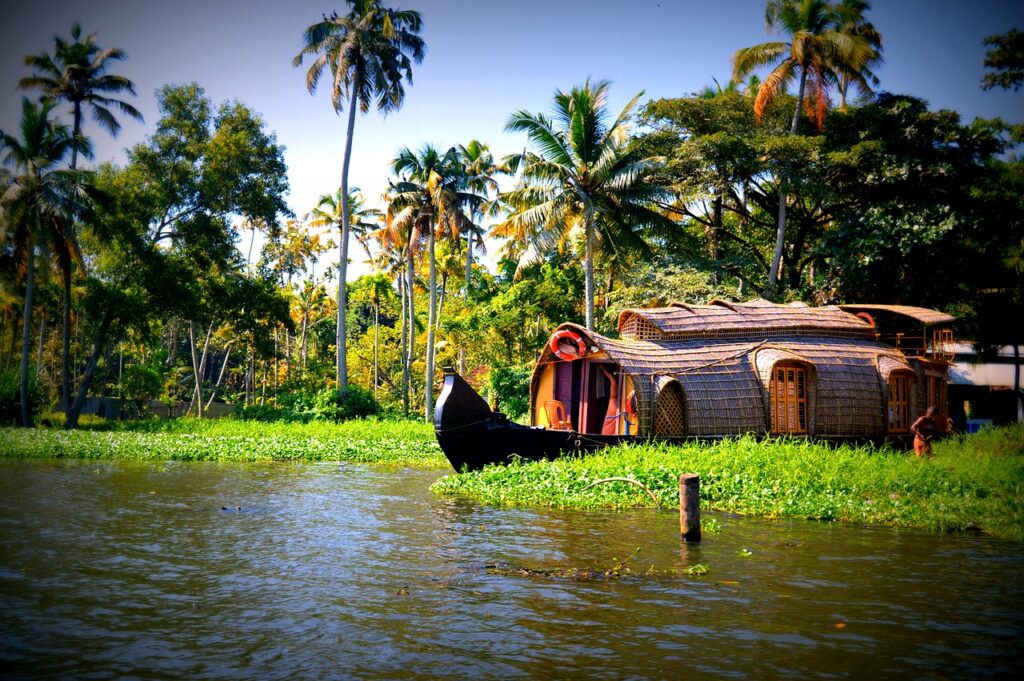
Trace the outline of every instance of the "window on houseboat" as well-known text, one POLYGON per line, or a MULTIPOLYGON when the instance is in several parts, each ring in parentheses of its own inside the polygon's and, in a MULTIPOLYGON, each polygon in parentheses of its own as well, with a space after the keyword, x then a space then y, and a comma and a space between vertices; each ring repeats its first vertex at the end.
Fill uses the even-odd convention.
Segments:
POLYGON ((772 405, 772 433, 790 433, 803 434, 807 433, 807 372, 804 368, 792 365, 776 365, 773 371, 773 378, 771 391, 772 405))
POLYGON ((892 373, 889 380, 888 427, 888 431, 896 433, 909 432, 909 377, 905 374, 892 373))

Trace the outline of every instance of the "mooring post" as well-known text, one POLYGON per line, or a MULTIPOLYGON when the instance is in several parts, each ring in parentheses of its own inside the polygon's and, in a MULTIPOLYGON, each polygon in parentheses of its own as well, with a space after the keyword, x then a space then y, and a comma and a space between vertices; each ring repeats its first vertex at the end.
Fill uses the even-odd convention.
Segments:
POLYGON ((680 527, 683 540, 687 542, 700 542, 701 538, 699 501, 700 495, 700 479, 698 474, 681 474, 679 481, 679 495, 680 527))

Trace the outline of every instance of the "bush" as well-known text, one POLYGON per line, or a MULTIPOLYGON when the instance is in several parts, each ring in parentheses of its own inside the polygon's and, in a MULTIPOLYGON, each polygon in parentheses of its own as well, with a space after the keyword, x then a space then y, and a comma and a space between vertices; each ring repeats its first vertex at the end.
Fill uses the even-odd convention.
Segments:
POLYGON ((135 406, 136 411, 139 416, 144 415, 149 402, 158 397, 163 389, 163 379, 158 371, 150 366, 142 365, 130 365, 124 369, 122 377, 122 388, 125 398, 135 406))
POLYGON ((240 404, 235 407, 234 415, 236 419, 247 421, 269 422, 286 421, 284 422, 305 421, 310 420, 311 416, 307 418, 303 419, 290 409, 283 407, 269 405, 255 404, 240 404))
POLYGON ((342 390, 324 390, 317 394, 313 410, 315 418, 319 420, 329 420, 337 422, 354 418, 361 418, 376 414, 381 410, 371 391, 357 386, 350 386, 342 390))
POLYGON ((512 419, 518 419, 527 414, 529 410, 529 385, 531 374, 531 369, 527 367, 516 367, 500 366, 492 369, 489 376, 489 384, 496 401, 497 409, 512 419))
MULTIPOLYGON (((18 370, 0 371, 0 424, 21 424, 20 376, 18 370)), ((43 400, 42 392, 34 373, 30 371, 29 376, 29 391, 30 413, 34 414, 38 412, 43 400)))
POLYGON ((354 418, 362 418, 380 413, 380 407, 370 391, 356 386, 350 386, 344 390, 323 390, 315 393, 305 392, 298 392, 280 395, 278 406, 264 405, 239 405, 235 411, 235 419, 265 422, 279 421, 307 423, 314 420, 338 422, 354 418))

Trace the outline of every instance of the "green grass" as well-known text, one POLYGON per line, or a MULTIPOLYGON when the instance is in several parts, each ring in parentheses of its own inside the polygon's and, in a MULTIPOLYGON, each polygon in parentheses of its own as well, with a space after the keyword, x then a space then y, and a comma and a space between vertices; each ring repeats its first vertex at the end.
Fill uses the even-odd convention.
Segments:
POLYGON ((61 457, 85 459, 106 458, 141 460, 209 460, 242 462, 280 460, 365 462, 427 467, 442 466, 447 463, 437 445, 431 424, 417 421, 382 420, 356 420, 339 423, 265 423, 216 419, 180 419, 88 424, 96 428, 73 431, 54 429, 29 430, 16 428, 0 428, 0 455, 8 458, 61 457))
POLYGON ((656 505, 645 491, 635 485, 614 482, 583 489, 598 479, 627 476, 653 491, 661 507, 672 508, 678 506, 678 475, 685 472, 701 474, 701 505, 707 509, 768 517, 792 517, 923 528, 939 531, 977 530, 997 536, 1024 541, 1024 424, 937 443, 934 458, 920 460, 907 453, 885 448, 842 446, 835 448, 803 440, 758 441, 752 438, 682 446, 649 445, 623 446, 587 456, 486 468, 482 471, 445 476, 432 487, 441 495, 464 495, 486 503, 584 509, 646 507, 656 505))

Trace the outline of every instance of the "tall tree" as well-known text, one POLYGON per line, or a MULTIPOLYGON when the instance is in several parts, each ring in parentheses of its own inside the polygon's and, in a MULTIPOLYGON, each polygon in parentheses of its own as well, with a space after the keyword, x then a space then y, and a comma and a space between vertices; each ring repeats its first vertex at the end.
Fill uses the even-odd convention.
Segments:
POLYGON ((0 148, 4 153, 3 162, 15 169, 3 198, 5 218, 13 228, 13 245, 25 288, 22 318, 23 328, 20 373, 20 391, 22 426, 31 427, 33 422, 29 397, 29 367, 36 253, 37 248, 45 247, 48 239, 58 239, 61 243, 69 244, 73 257, 81 260, 76 241, 69 231, 68 201, 75 192, 77 173, 60 168, 68 154, 77 149, 86 153, 89 147, 82 138, 73 136, 67 128, 49 119, 54 103, 34 104, 23 97, 20 139, 5 133, 0 140, 0 148))
MULTIPOLYGON (((133 83, 125 77, 108 73, 111 63, 126 59, 126 54, 118 48, 100 48, 95 41, 95 34, 82 35, 81 25, 74 23, 71 29, 71 41, 55 36, 53 54, 26 55, 25 62, 35 73, 19 80, 19 87, 26 89, 39 89, 45 101, 66 102, 72 104, 73 126, 72 134, 77 138, 81 136, 83 108, 88 106, 94 120, 115 138, 122 127, 111 109, 141 122, 142 114, 130 104, 117 97, 123 93, 136 94, 133 83)), ((60 399, 62 411, 67 412, 71 397, 70 341, 72 260, 70 243, 57 246, 56 254, 63 287, 62 363, 60 399)), ((73 148, 70 164, 72 170, 77 168, 78 150, 73 148)), ((68 236, 74 238, 74 223, 68 223, 68 236)))
POLYGON ((462 210, 479 202, 480 197, 469 192, 459 191, 463 178, 463 170, 457 151, 454 147, 442 154, 431 145, 426 145, 416 152, 404 147, 392 162, 392 171, 401 178, 394 186, 395 192, 389 208, 390 226, 398 232, 421 234, 425 236, 429 270, 429 298, 426 357, 425 417, 429 420, 433 415, 434 342, 437 324, 437 265, 435 249, 436 234, 456 241, 460 233, 471 230, 471 221, 462 210))
POLYGON ((993 35, 986 38, 984 44, 989 46, 984 61, 984 66, 992 71, 985 74, 982 83, 982 88, 987 90, 996 87, 1018 90, 1024 81, 1024 33, 1015 28, 1002 35, 993 35))
POLYGON ((655 199, 666 201, 670 193, 666 187, 649 182, 649 178, 660 163, 659 159, 635 157, 629 153, 627 119, 643 92, 635 96, 615 119, 610 121, 606 105, 609 82, 588 82, 567 92, 556 91, 552 117, 521 111, 514 113, 506 125, 508 132, 525 132, 534 151, 526 150, 507 159, 510 170, 523 172, 519 186, 501 197, 511 206, 512 213, 493 230, 496 235, 520 240, 538 253, 546 252, 556 245, 562 250, 576 228, 582 230, 585 242, 586 328, 594 329, 594 287, 593 264, 597 238, 611 249, 627 246, 643 249, 647 246, 634 230, 641 227, 672 226, 672 222, 650 206, 655 199))
MULTIPOLYGON (((336 114, 349 107, 340 183, 341 196, 348 196, 348 181, 356 107, 366 114, 374 104, 383 115, 397 110, 403 105, 405 94, 403 79, 412 84, 412 62, 420 63, 425 53, 425 43, 419 35, 422 25, 420 13, 410 10, 399 10, 382 7, 379 0, 346 0, 350 8, 348 14, 341 16, 335 13, 308 27, 304 33, 302 50, 293 60, 293 66, 301 66, 304 55, 316 55, 306 74, 307 88, 313 95, 325 68, 332 74, 331 101, 336 114)), ((339 263, 336 378, 339 389, 347 386, 346 343, 346 287, 349 215, 347 201, 342 201, 342 236, 339 248, 339 263)))
POLYGON ((877 29, 865 16, 865 12, 870 9, 870 3, 865 0, 840 0, 836 5, 838 32, 864 41, 866 51, 859 63, 847 63, 841 60, 835 64, 838 77, 837 85, 840 98, 840 108, 846 108, 849 88, 852 84, 864 97, 873 94, 873 88, 879 84, 879 80, 874 72, 869 68, 882 63, 882 35, 877 29))
POLYGON ((500 189, 495 176, 508 172, 508 166, 503 162, 496 162, 487 144, 474 139, 467 144, 458 146, 459 158, 463 168, 462 183, 467 190, 479 196, 483 199, 474 203, 470 216, 469 231, 466 236, 465 287, 469 288, 473 258, 474 248, 484 248, 483 231, 479 226, 484 218, 496 215, 500 204, 497 198, 500 189))
MULTIPOLYGON (((768 42, 738 50, 733 57, 733 79, 740 81, 756 68, 767 66, 772 68, 762 82, 755 101, 754 111, 756 120, 760 122, 768 106, 794 82, 798 82, 796 101, 790 127, 790 136, 797 133, 801 112, 804 108, 821 129, 829 103, 829 88, 838 84, 838 73, 861 73, 870 59, 876 54, 864 37, 840 31, 840 15, 833 6, 822 0, 768 0, 765 17, 768 32, 778 31, 789 37, 789 41, 768 42)), ((787 162, 781 171, 776 238, 768 279, 769 295, 774 295, 779 283, 782 258, 786 235, 787 185, 792 166, 787 162)))
MULTIPOLYGON (((104 166, 96 176, 108 200, 97 209, 92 229, 110 233, 111 253, 96 261, 104 269, 90 276, 85 304, 92 337, 90 354, 67 419, 67 427, 74 427, 86 398, 93 374, 114 330, 146 325, 156 315, 200 322, 205 331, 214 315, 237 328, 257 320, 230 320, 230 311, 243 309, 224 303, 234 281, 244 264, 235 244, 234 218, 267 224, 278 224, 280 216, 289 214, 283 198, 288 189, 283 151, 258 114, 239 102, 227 102, 216 109, 197 84, 164 87, 157 93, 161 116, 155 134, 129 151, 129 164, 123 169, 104 166)), ((256 303, 250 301, 244 309, 252 314, 256 303)))

